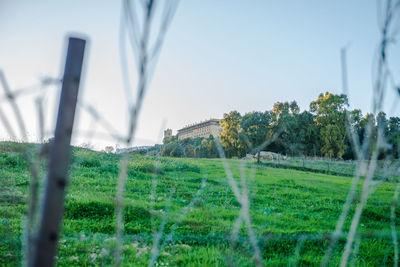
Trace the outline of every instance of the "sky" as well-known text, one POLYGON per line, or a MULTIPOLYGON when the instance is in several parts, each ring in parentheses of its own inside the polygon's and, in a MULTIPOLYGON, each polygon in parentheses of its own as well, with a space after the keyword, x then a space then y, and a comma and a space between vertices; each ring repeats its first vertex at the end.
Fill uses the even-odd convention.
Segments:
MULTIPOLYGON (((161 131, 170 127, 174 132, 186 125, 212 118, 222 118, 223 114, 235 110, 241 113, 270 110, 275 102, 296 100, 302 110, 308 110, 310 102, 316 99, 321 92, 342 93, 340 49, 346 46, 350 109, 359 108, 364 114, 371 111, 372 95, 372 74, 380 36, 378 24, 379 18, 377 1, 351 0, 321 1, 317 0, 247 1, 231 0, 181 0, 168 32, 150 85, 146 94, 140 117, 134 145, 149 145, 162 142, 161 131)), ((13 90, 35 85, 44 77, 62 77, 66 45, 66 36, 74 34, 88 39, 86 59, 80 90, 80 102, 92 105, 122 136, 127 133, 128 118, 127 105, 122 79, 119 49, 119 38, 121 7, 121 1, 79 0, 58 1, 0 0, 0 66, 13 90)), ((59 86, 54 86, 42 91, 19 97, 17 102, 22 111, 27 128, 29 141, 38 141, 38 122, 34 99, 43 95, 46 110, 45 125, 47 137, 51 137, 55 125, 59 86)), ((73 140, 74 145, 89 144, 99 150, 108 145, 115 146, 118 142, 106 135, 107 131, 93 121, 82 108, 78 107, 73 140), (97 131, 95 137, 87 133, 93 130, 97 131)), ((399 46, 395 44, 389 49, 389 64, 395 80, 400 75, 399 46)), ((399 116, 399 110, 393 107, 397 97, 392 90, 388 89, 384 110, 390 116, 399 116)), ((7 103, 3 101, 0 105, 15 126, 15 119, 7 103)), ((9 139, 4 127, 0 124, 0 140, 9 139)), ((131 63, 131 79, 134 83, 137 77, 131 63)), ((128 61, 133 62, 132 56, 128 53, 128 61)))

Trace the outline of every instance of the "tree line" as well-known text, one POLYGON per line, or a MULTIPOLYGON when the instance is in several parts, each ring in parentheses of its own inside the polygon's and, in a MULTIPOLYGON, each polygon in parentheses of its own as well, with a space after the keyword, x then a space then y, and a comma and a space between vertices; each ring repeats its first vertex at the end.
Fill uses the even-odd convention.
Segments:
POLYGON ((184 157, 212 158, 219 157, 215 138, 211 135, 207 138, 186 138, 182 140, 178 140, 177 136, 169 136, 164 138, 163 143, 164 143, 163 148, 161 151, 161 156, 184 157))
MULTIPOLYGON (((344 159, 354 159, 354 152, 349 133, 351 128, 359 141, 360 146, 366 146, 366 150, 373 150, 376 144, 369 141, 377 138, 368 138, 377 135, 379 130, 385 138, 386 146, 380 152, 380 157, 388 156, 399 158, 400 128, 400 118, 396 117, 387 118, 385 112, 380 112, 375 116, 370 113, 363 115, 360 109, 349 110, 348 97, 343 94, 338 95, 326 92, 310 103, 309 108, 301 113, 296 101, 286 102, 276 102, 273 106, 272 110, 247 112, 243 115, 236 111, 225 113, 220 121, 222 131, 219 137, 227 157, 242 157, 249 153, 259 155, 260 150, 265 150, 290 156, 314 156, 344 159)), ((175 136, 164 139, 164 146, 161 154, 165 156, 186 157, 218 157, 218 152, 216 148, 216 140, 211 136, 206 139, 202 138, 178 140, 175 136)))

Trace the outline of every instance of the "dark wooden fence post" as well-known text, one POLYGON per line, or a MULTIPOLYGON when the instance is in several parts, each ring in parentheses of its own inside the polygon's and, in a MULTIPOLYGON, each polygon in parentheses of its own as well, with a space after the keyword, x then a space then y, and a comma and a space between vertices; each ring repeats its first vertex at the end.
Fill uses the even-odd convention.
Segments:
POLYGON ((35 244, 33 258, 29 259, 29 266, 40 267, 54 266, 54 262, 57 246, 64 207, 65 190, 68 181, 67 176, 69 165, 71 150, 70 144, 80 80, 83 62, 86 41, 78 38, 69 38, 67 54, 60 101, 54 139, 50 149, 50 156, 48 164, 48 170, 43 208, 38 233, 35 244))

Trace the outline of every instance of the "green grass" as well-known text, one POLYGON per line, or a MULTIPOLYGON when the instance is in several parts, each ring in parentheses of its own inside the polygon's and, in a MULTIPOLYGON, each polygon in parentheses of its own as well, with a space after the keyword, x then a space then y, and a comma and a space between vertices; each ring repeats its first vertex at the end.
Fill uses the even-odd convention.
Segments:
MULTIPOLYGON (((234 197, 219 159, 192 159, 160 158, 160 164, 155 165, 155 158, 140 156, 132 156, 129 163, 125 199, 125 224, 123 244, 124 259, 123 264, 129 266, 148 266, 153 238, 154 227, 158 228, 166 211, 169 215, 165 228, 166 234, 178 224, 170 242, 165 245, 157 262, 159 266, 226 266, 230 260, 238 266, 254 266, 253 252, 247 238, 246 226, 241 227, 237 246, 232 251, 229 239, 233 225, 240 212, 240 206, 234 197), (183 208, 189 204, 198 190, 205 174, 207 178, 206 187, 182 221, 178 220, 183 208), (151 197, 153 172, 157 173, 156 195, 153 206, 151 197), (169 208, 168 201, 171 190, 173 193, 169 208)), ((250 162, 246 168, 247 178, 251 177, 252 167, 256 168, 254 179, 248 181, 250 195, 251 217, 265 266, 318 265, 322 259, 329 243, 328 236, 334 229, 344 203, 352 178, 310 172, 257 166, 250 162), (303 238, 301 245, 296 256, 296 247, 303 238)), ((114 205, 120 156, 81 149, 74 149, 66 204, 57 260, 57 266, 78 265, 82 266, 112 265, 115 246, 114 229, 114 205)), ((29 172, 20 150, 7 143, 0 147, 0 265, 19 265, 23 258, 21 244, 30 178, 29 172)), ((372 266, 393 265, 393 247, 390 235, 390 210, 395 184, 386 181, 378 187, 370 197, 358 229, 358 234, 361 238, 359 252, 350 259, 358 266, 372 266)), ((337 266, 346 240, 344 236, 339 241, 333 252, 330 265, 337 266)), ((239 179, 239 160, 228 160, 235 177, 239 179)), ((351 215, 345 223, 345 232, 351 223, 351 215)), ((45 176, 45 167, 43 163, 41 173, 45 176)), ((353 203, 350 215, 354 213, 355 207, 353 203)), ((400 217, 398 208, 395 216, 400 217)))
MULTIPOLYGON (((353 160, 345 161, 341 160, 318 159, 295 157, 288 157, 287 159, 275 160, 263 160, 263 164, 267 166, 279 168, 290 168, 305 171, 338 175, 343 176, 347 176, 351 177, 355 174, 357 170, 357 166, 358 162, 353 160)), ((380 179, 391 180, 395 180, 399 178, 398 172, 399 164, 399 160, 379 160, 378 163, 377 170, 374 175, 375 178, 380 179)))

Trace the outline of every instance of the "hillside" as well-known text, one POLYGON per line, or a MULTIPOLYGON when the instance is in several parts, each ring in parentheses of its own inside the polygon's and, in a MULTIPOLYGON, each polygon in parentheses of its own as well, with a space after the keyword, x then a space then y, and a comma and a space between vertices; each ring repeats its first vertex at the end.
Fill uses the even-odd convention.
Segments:
MULTIPOLYGON (((155 232, 163 225, 165 226, 161 240, 162 248, 157 266, 226 266, 231 259, 238 266, 253 266, 253 251, 248 238, 246 226, 240 228, 236 246, 232 251, 231 240, 231 231, 241 209, 229 185, 220 159, 198 159, 158 158, 135 155, 129 159, 128 176, 125 191, 124 265, 137 266, 148 265, 155 232), (206 185, 201 189, 203 178, 206 185)), ((350 187, 351 178, 286 169, 273 168, 249 162, 245 168, 249 192, 251 219, 265 265, 315 265, 320 263, 329 243, 329 236, 334 230, 350 187)), ((57 261, 58 266, 83 265, 108 265, 112 263, 115 246, 114 231, 114 206, 120 156, 81 149, 74 149, 70 180, 57 261)), ((21 242, 29 188, 30 175, 22 154, 16 146, 2 144, 0 152, 0 265, 17 265, 23 260, 21 242)), ((393 248, 390 229, 390 210, 395 184, 385 181, 372 194, 364 211, 357 235, 358 253, 351 259, 355 264, 368 266, 393 265, 393 248)), ((345 241, 344 235, 335 247, 330 263, 337 266, 345 241)), ((240 180, 240 160, 228 160, 235 177, 240 180)), ((356 205, 352 205, 350 215, 345 222, 346 232, 356 205)), ((42 177, 46 166, 42 164, 42 177)), ((396 215, 400 216, 397 208, 396 215)))

